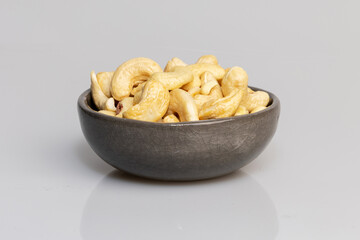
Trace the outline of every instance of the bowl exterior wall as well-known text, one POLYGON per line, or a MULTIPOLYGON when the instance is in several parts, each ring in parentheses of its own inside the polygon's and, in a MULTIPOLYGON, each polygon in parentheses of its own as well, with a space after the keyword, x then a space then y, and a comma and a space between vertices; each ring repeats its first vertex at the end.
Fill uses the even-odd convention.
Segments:
MULTIPOLYGON (((86 110, 83 105, 78 104, 78 111, 82 130, 87 141, 96 154, 106 162, 114 167, 135 175, 150 178, 163 180, 182 181, 206 179, 221 176, 232 172, 246 165, 258 156, 268 144, 276 131, 280 110, 280 106, 278 102, 277 105, 265 111, 243 116, 221 119, 213 121, 198 122, 194 124, 176 124, 146 123, 139 121, 124 119, 119 119, 86 110)), ((79 99, 79 103, 91 104, 90 94, 85 92, 79 99)))

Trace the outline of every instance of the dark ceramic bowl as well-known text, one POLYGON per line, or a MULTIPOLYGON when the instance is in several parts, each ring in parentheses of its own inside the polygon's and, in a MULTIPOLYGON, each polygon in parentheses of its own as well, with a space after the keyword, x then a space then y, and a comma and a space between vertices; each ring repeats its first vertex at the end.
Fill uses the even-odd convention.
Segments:
MULTIPOLYGON (((256 158, 265 148, 275 133, 280 113, 280 103, 278 98, 273 94, 269 92, 271 100, 267 109, 256 113, 245 115, 219 119, 177 123, 154 123, 113 117, 96 112, 89 89, 78 98, 78 111, 82 130, 87 141, 96 154, 106 162, 116 168, 135 175, 148 178, 173 181, 185 181, 206 179, 221 176, 232 172, 244 166, 256 158)), ((262 90, 257 88, 253 90, 262 90)))

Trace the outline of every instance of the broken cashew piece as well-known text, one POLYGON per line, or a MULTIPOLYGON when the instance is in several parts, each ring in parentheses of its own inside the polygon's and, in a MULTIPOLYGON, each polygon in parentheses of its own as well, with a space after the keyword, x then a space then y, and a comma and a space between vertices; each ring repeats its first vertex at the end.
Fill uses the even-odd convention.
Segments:
POLYGON ((134 99, 133 97, 128 97, 124 98, 124 99, 120 101, 121 106, 122 106, 120 111, 116 116, 116 117, 123 118, 123 113, 130 109, 133 105, 134 99))
POLYGON ((255 108, 250 112, 253 113, 258 112, 263 110, 267 108, 268 107, 263 106, 259 106, 255 108))
POLYGON ((174 71, 175 67, 180 66, 186 66, 187 64, 185 63, 180 59, 176 57, 175 57, 168 61, 168 62, 165 68, 164 67, 164 72, 170 72, 174 71))
POLYGON ((208 102, 203 105, 199 112, 199 117, 202 121, 204 119, 221 118, 233 116, 238 108, 240 102, 243 95, 243 91, 239 90, 234 90, 232 93, 225 97, 212 102, 208 102))
POLYGON ((208 95, 213 87, 214 87, 220 84, 218 82, 215 78, 210 72, 205 72, 200 76, 201 82, 201 94, 208 95))
POLYGON ((115 104, 115 100, 113 98, 109 98, 105 103, 105 110, 111 111, 115 112, 116 110, 115 104))
POLYGON ((126 118, 147 121, 156 122, 162 118, 166 112, 169 105, 170 97, 168 90, 158 81, 147 81, 143 89, 140 102, 132 107, 123 114, 123 117, 126 118))
POLYGON ((217 58, 213 55, 206 55, 202 56, 198 59, 196 63, 205 63, 214 64, 218 64, 218 62, 217 58))
POLYGON ((246 109, 247 108, 241 105, 240 104, 236 111, 234 115, 236 116, 240 115, 244 115, 249 114, 249 111, 246 109))
POLYGON ((154 61, 152 59, 140 57, 141 58, 135 58, 127 61, 122 64, 118 67, 114 73, 111 83, 111 93, 114 99, 121 101, 124 97, 129 97, 132 89, 135 83, 139 83, 139 82, 147 80, 153 73, 158 72, 162 72, 161 67, 154 61))
POLYGON ((149 82, 151 80, 155 80, 161 82, 164 86, 165 88, 169 90, 173 90, 179 88, 188 83, 193 81, 194 77, 194 74, 189 70, 183 67, 179 67, 174 69, 176 71, 170 72, 161 72, 155 73, 149 78, 149 82))
POLYGON ((165 123, 173 123, 180 122, 178 118, 173 114, 169 115, 168 115, 163 118, 162 122, 165 123))
POLYGON ((172 112, 176 112, 179 116, 181 122, 188 121, 195 121, 199 120, 198 115, 198 113, 196 105, 193 99, 188 92, 185 91, 180 89, 176 89, 170 92, 170 98, 169 111, 172 112))
POLYGON ((102 91, 108 98, 112 97, 111 94, 111 82, 114 72, 100 72, 96 74, 97 80, 102 91))
POLYGON ((257 91, 253 93, 247 95, 247 97, 242 100, 241 105, 245 106, 250 113, 257 107, 260 106, 264 106, 265 108, 268 104, 270 100, 269 94, 263 91, 257 91))
POLYGON ((239 89, 244 91, 247 90, 248 80, 248 76, 246 72, 240 67, 233 67, 229 69, 229 70, 222 80, 222 89, 224 96, 228 96, 234 89, 239 89))

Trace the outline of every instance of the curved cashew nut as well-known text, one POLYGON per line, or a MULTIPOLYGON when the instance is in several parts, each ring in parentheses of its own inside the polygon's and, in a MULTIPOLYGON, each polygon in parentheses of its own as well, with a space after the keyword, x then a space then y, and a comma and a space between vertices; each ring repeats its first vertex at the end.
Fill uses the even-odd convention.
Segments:
POLYGON ((130 109, 133 105, 134 99, 133 97, 128 97, 124 98, 124 99, 120 101, 121 106, 121 110, 120 111, 116 116, 116 117, 123 118, 123 113, 130 109))
POLYGON ((263 91, 257 91, 253 93, 247 95, 247 97, 242 100, 241 105, 245 106, 249 112, 252 112, 255 108, 259 106, 264 106, 265 108, 268 104, 270 100, 269 94, 263 91))
POLYGON ((234 90, 232 93, 225 97, 212 102, 208 102, 203 105, 199 112, 199 117, 201 120, 205 119, 218 118, 229 117, 234 115, 240 103, 241 99, 243 95, 243 91, 239 90, 234 90))
POLYGON ((247 74, 242 68, 238 67, 233 67, 229 69, 229 70, 222 80, 222 89, 224 96, 228 96, 234 89, 239 89, 244 91, 247 90, 248 79, 248 75, 247 74))
POLYGON ((179 115, 180 119, 181 122, 188 121, 195 121, 199 120, 197 108, 193 99, 188 92, 185 91, 180 89, 176 89, 170 92, 170 98, 169 111, 171 112, 175 112, 179 115))
POLYGON ((175 67, 180 66, 186 66, 187 64, 185 63, 180 59, 176 57, 175 57, 168 61, 168 62, 165 68, 164 67, 164 72, 170 72, 174 71, 175 67))
POLYGON ((108 98, 112 97, 111 94, 111 82, 114 72, 100 72, 96 74, 97 80, 102 91, 108 98))
POLYGON ((200 76, 201 82, 201 94, 208 95, 212 89, 214 87, 220 84, 218 82, 215 78, 210 72, 205 72, 200 76))
POLYGON ((91 71, 91 92, 92 98, 96 106, 99 110, 105 110, 114 111, 116 110, 115 106, 115 102, 113 98, 108 98, 102 91, 97 79, 96 75, 94 71, 91 71))
POLYGON ((249 111, 246 109, 247 108, 241 105, 240 104, 235 113, 235 116, 249 114, 249 111))
POLYGON ((215 64, 205 63, 195 63, 197 64, 188 65, 185 67, 189 69, 198 76, 199 76, 205 72, 207 71, 208 72, 212 73, 214 77, 218 80, 222 79, 223 78, 225 74, 225 70, 220 66, 215 64))
POLYGON ((251 113, 253 113, 261 111, 267 108, 268 107, 262 106, 258 106, 252 110, 251 113))
POLYGON ((218 62, 217 58, 213 55, 206 55, 202 56, 198 59, 196 63, 205 63, 214 64, 218 64, 218 62))
POLYGON ((178 118, 173 114, 169 115, 168 115, 164 117, 162 122, 165 123, 173 123, 180 122, 178 118))
POLYGON ((115 116, 115 112, 106 110, 99 110, 101 111, 97 111, 100 113, 111 116, 115 116))
POLYGON ((126 97, 128 97, 130 94, 135 82, 140 81, 144 81, 148 79, 153 73, 158 72, 162 72, 161 67, 154 61, 148 58, 139 57, 141 58, 135 58, 127 61, 122 64, 118 67, 114 73, 111 83, 111 91, 113 98, 119 101, 126 97))
POLYGON ((205 95, 199 94, 195 96, 194 95, 194 100, 196 104, 198 111, 199 111, 206 102, 208 102, 212 101, 212 102, 221 98, 223 98, 223 96, 220 85, 216 85, 210 92, 209 95, 205 95))
POLYGON ((155 80, 160 82, 164 85, 166 89, 171 90, 175 90, 173 89, 179 88, 188 83, 193 81, 194 77, 193 73, 189 70, 183 67, 178 67, 172 72, 161 72, 155 73, 149 78, 149 82, 151 80, 155 80))
POLYGON ((123 114, 123 117, 126 118, 147 121, 155 122, 159 120, 163 117, 166 112, 169 105, 170 97, 168 90, 159 82, 155 81, 147 81, 142 92, 141 99, 139 103, 133 106, 123 114))

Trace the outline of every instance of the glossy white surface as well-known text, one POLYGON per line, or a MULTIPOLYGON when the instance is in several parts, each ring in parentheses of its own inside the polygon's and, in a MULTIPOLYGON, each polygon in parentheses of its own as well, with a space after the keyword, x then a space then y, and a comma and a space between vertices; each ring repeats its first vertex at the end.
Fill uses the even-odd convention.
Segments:
POLYGON ((145 1, 135 4, 128 1, 113 3, 106 1, 96 3, 31 1, 2 1, 0 11, 0 58, 2 114, 0 120, 1 159, 0 164, 0 239, 235 239, 360 239, 360 178, 359 143, 360 125, 359 100, 360 78, 359 69, 360 43, 358 1, 303 1, 299 2, 277 1, 259 3, 188 1, 173 3, 169 1, 145 1), (191 64, 202 54, 215 54, 224 67, 239 65, 248 71, 250 84, 273 92, 281 99, 282 109, 278 131, 266 150, 252 163, 233 175, 213 180, 190 183, 167 183, 144 180, 119 173, 103 162, 90 149, 81 133, 76 110, 77 97, 89 86, 89 72, 113 70, 122 62, 130 58, 140 56, 151 57, 163 66, 169 58, 176 56, 191 64))

